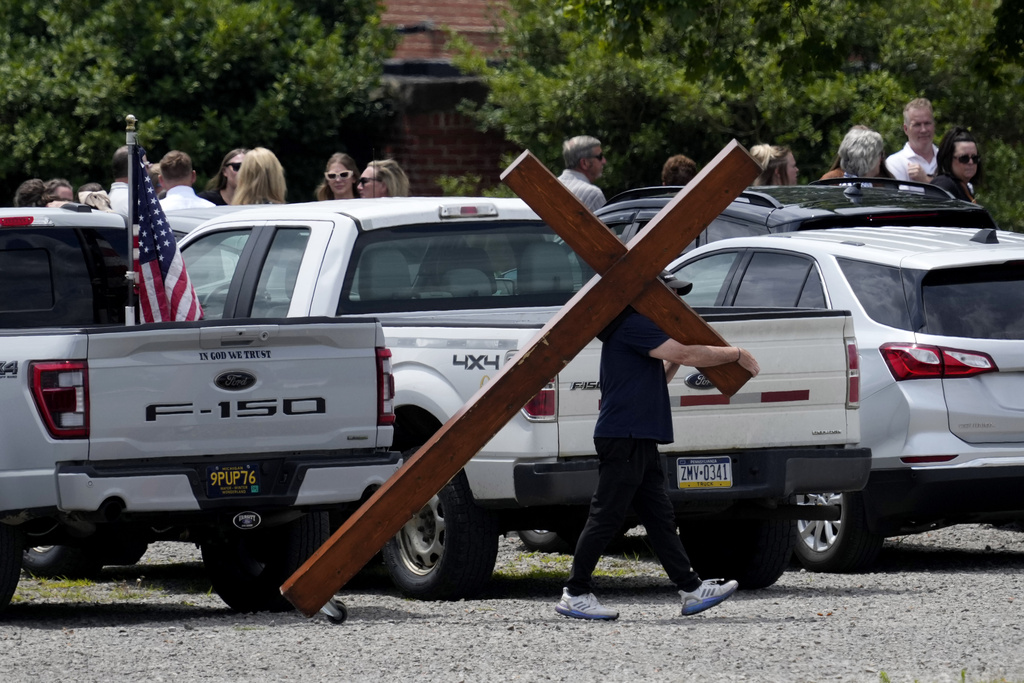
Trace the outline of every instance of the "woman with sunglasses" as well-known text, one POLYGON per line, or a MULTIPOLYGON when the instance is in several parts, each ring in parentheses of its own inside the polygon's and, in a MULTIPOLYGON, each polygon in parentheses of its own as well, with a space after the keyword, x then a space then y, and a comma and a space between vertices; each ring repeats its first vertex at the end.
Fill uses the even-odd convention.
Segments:
POLYGON ((216 175, 211 178, 203 192, 198 193, 198 197, 212 202, 216 205, 228 205, 232 203, 237 186, 238 174, 242 161, 249 150, 245 148, 237 148, 228 152, 224 157, 216 175))
POLYGON ((335 153, 328 160, 325 168, 324 179, 317 187, 315 191, 316 200, 321 201, 335 199, 356 199, 355 190, 356 178, 360 172, 354 159, 346 153, 335 153))
POLYGON ((397 162, 391 159, 371 161, 364 170, 358 182, 359 193, 362 198, 399 197, 409 196, 410 188, 409 179, 397 162))
POLYGON ((965 127, 957 126, 946 133, 941 140, 937 157, 937 173, 931 183, 946 190, 959 200, 976 203, 974 195, 974 184, 982 180, 982 166, 977 144, 970 132, 965 127))

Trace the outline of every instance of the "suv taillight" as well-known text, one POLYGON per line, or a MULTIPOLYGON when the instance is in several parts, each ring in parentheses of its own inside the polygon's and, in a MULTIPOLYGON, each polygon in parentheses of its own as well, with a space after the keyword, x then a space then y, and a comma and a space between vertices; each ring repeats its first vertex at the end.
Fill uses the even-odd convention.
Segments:
POLYGON ((391 364, 392 353, 389 349, 377 347, 376 352, 378 387, 378 426, 394 425, 396 419, 394 408, 395 387, 391 364))
POLYGON ((899 381, 910 379, 963 377, 998 371, 994 361, 987 353, 947 348, 938 346, 901 343, 888 343, 881 346, 880 351, 895 379, 899 381))
POLYGON ((532 421, 552 421, 555 419, 557 410, 557 396, 556 381, 551 381, 526 404, 522 409, 526 417, 532 421))
POLYGON ((39 411, 51 436, 60 439, 85 438, 89 437, 89 421, 88 370, 86 361, 56 361, 52 362, 31 362, 32 393, 39 411))
POLYGON ((848 379, 848 394, 847 401, 848 407, 857 407, 859 403, 860 375, 858 350, 855 339, 849 337, 845 339, 847 351, 848 379))

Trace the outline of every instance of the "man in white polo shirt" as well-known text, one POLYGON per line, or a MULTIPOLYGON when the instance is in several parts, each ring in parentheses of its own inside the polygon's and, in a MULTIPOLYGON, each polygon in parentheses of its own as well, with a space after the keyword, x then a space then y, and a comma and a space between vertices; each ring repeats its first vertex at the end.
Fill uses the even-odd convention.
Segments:
POLYGON ((908 139, 903 149, 889 156, 884 164, 895 179, 925 183, 930 183, 937 170, 937 158, 938 148, 934 145, 935 125, 932 106, 929 100, 920 97, 909 102, 904 109, 904 122, 903 129, 908 139))

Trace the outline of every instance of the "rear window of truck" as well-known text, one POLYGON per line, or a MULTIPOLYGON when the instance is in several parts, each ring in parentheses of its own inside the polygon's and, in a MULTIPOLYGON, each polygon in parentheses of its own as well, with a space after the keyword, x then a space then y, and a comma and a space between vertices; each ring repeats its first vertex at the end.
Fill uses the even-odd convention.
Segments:
POLYGON ((0 329, 103 324, 123 324, 127 292, 125 273, 127 269, 127 246, 124 230, 100 228, 62 228, 41 229, 6 228, 0 231, 0 329))
POLYGON ((404 311, 472 309, 562 305, 592 277, 593 272, 546 224, 536 222, 464 223, 439 230, 436 224, 369 231, 361 234, 357 242, 339 301, 338 314, 404 311))

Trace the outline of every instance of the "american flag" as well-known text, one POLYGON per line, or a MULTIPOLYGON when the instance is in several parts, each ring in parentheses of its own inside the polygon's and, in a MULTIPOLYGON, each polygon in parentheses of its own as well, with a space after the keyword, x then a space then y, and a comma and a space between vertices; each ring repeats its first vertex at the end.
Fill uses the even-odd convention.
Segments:
POLYGON ((202 319, 202 310, 187 272, 173 233, 163 212, 143 161, 145 150, 136 145, 134 160, 134 188, 135 206, 133 212, 133 223, 138 225, 138 244, 139 254, 135 269, 139 275, 139 299, 143 322, 195 320, 202 319))

